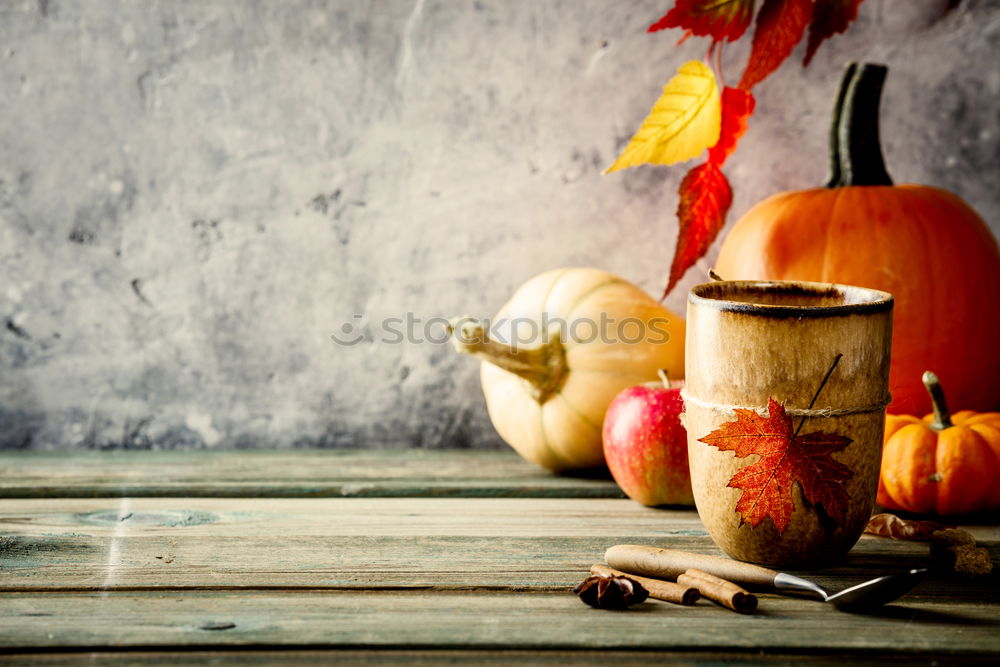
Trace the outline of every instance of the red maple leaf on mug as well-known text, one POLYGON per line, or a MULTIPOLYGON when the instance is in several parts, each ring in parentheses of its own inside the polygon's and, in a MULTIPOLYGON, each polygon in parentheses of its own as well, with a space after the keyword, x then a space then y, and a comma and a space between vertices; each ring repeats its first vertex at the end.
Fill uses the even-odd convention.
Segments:
POLYGON ((769 516, 780 533, 784 533, 790 522, 793 509, 793 484, 798 483, 807 502, 814 507, 820 506, 825 514, 835 522, 845 519, 848 497, 845 485, 852 476, 852 470, 832 457, 831 453, 845 449, 853 440, 841 435, 816 432, 798 435, 793 428, 792 421, 781 404, 769 397, 767 417, 748 409, 735 409, 736 419, 722 424, 714 431, 699 440, 720 450, 734 452, 738 459, 758 454, 758 461, 743 465, 730 480, 727 486, 743 490, 736 507, 742 522, 756 527, 769 516))

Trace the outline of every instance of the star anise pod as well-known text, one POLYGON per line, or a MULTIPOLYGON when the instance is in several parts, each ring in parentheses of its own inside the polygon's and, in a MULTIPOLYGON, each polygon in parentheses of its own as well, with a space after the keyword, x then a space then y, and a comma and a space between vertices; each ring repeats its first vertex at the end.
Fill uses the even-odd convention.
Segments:
POLYGON ((619 576, 607 577, 594 575, 589 577, 573 589, 583 602, 595 608, 616 609, 624 609, 631 605, 640 603, 646 600, 648 596, 648 592, 641 584, 627 577, 619 576))

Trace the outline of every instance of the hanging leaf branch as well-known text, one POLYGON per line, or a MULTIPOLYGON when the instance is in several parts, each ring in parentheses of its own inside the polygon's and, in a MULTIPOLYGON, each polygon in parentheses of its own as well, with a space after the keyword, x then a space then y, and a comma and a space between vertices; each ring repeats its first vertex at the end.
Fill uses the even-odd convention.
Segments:
POLYGON ((695 157, 720 140, 721 108, 720 95, 712 70, 702 62, 692 61, 682 65, 675 76, 667 83, 661 96, 617 160, 604 173, 609 173, 622 168, 644 164, 672 164, 695 157))
POLYGON ((671 164, 695 158, 707 149, 707 161, 690 169, 680 184, 677 214, 680 229, 675 252, 663 298, 667 296, 689 268, 706 253, 724 225, 732 200, 732 189, 721 168, 746 130, 756 102, 750 90, 780 67, 809 30, 804 66, 809 64, 821 43, 835 34, 844 32, 856 16, 862 0, 764 0, 757 12, 757 0, 676 0, 674 7, 647 29, 651 33, 670 28, 680 28, 686 31, 678 44, 693 36, 711 38, 706 63, 691 61, 682 65, 623 152, 605 173, 641 164, 671 164), (737 87, 725 87, 719 92, 723 43, 736 41, 746 32, 751 22, 755 23, 750 54, 737 87))

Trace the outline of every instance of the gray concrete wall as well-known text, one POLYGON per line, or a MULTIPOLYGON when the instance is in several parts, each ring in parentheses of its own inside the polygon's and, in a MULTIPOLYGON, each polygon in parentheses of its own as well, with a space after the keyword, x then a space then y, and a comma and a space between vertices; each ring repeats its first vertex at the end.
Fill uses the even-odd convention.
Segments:
MULTIPOLYGON (((0 446, 7 448, 383 446, 500 446, 482 406, 475 363, 442 345, 367 343, 340 348, 330 338, 346 322, 370 329, 384 316, 490 315, 520 283, 537 272, 564 265, 600 265, 659 293, 670 261, 676 232, 676 188, 685 167, 636 169, 604 177, 599 175, 637 126, 678 64, 704 54, 702 39, 675 48, 678 32, 648 36, 643 29, 670 5, 664 0, 410 0, 248 1, 2 0, 0 4, 0 341, 0 446)), ((773 191, 818 185, 825 172, 826 123, 841 68, 850 58, 885 62, 891 67, 883 110, 885 153, 896 181, 936 184, 959 193, 998 230, 1000 190, 997 186, 1000 2, 968 0, 949 13, 947 0, 867 0, 852 31, 824 45, 808 71, 800 68, 802 53, 757 89, 758 109, 744 142, 726 169, 736 191, 734 216, 773 191)), ((667 301, 682 313, 685 288, 703 279, 711 254, 667 301)), ((738 79, 746 46, 727 49, 729 80, 738 79)))

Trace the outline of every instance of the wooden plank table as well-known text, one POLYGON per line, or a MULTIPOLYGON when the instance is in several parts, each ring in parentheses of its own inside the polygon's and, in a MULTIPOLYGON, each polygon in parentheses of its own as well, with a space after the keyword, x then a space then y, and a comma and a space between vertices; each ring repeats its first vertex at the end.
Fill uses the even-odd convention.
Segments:
MULTIPOLYGON (((129 663, 297 664, 332 658, 365 663, 647 664, 652 660, 674 662, 825 661, 831 656, 891 663, 996 661, 1000 656, 1000 578, 996 575, 970 580, 932 576, 906 597, 874 614, 853 615, 814 601, 762 595, 758 614, 738 615, 704 600, 690 608, 652 601, 622 613, 590 609, 569 592, 613 543, 640 543, 718 554, 694 511, 645 508, 625 499, 609 479, 549 476, 507 452, 354 451, 203 452, 17 453, 0 455, 0 649, 12 661, 46 665, 89 660, 129 663)), ((926 563, 927 545, 865 536, 839 567, 805 573, 833 590, 877 575, 926 563)), ((1000 559, 1000 527, 979 525, 967 528, 1000 559)))

